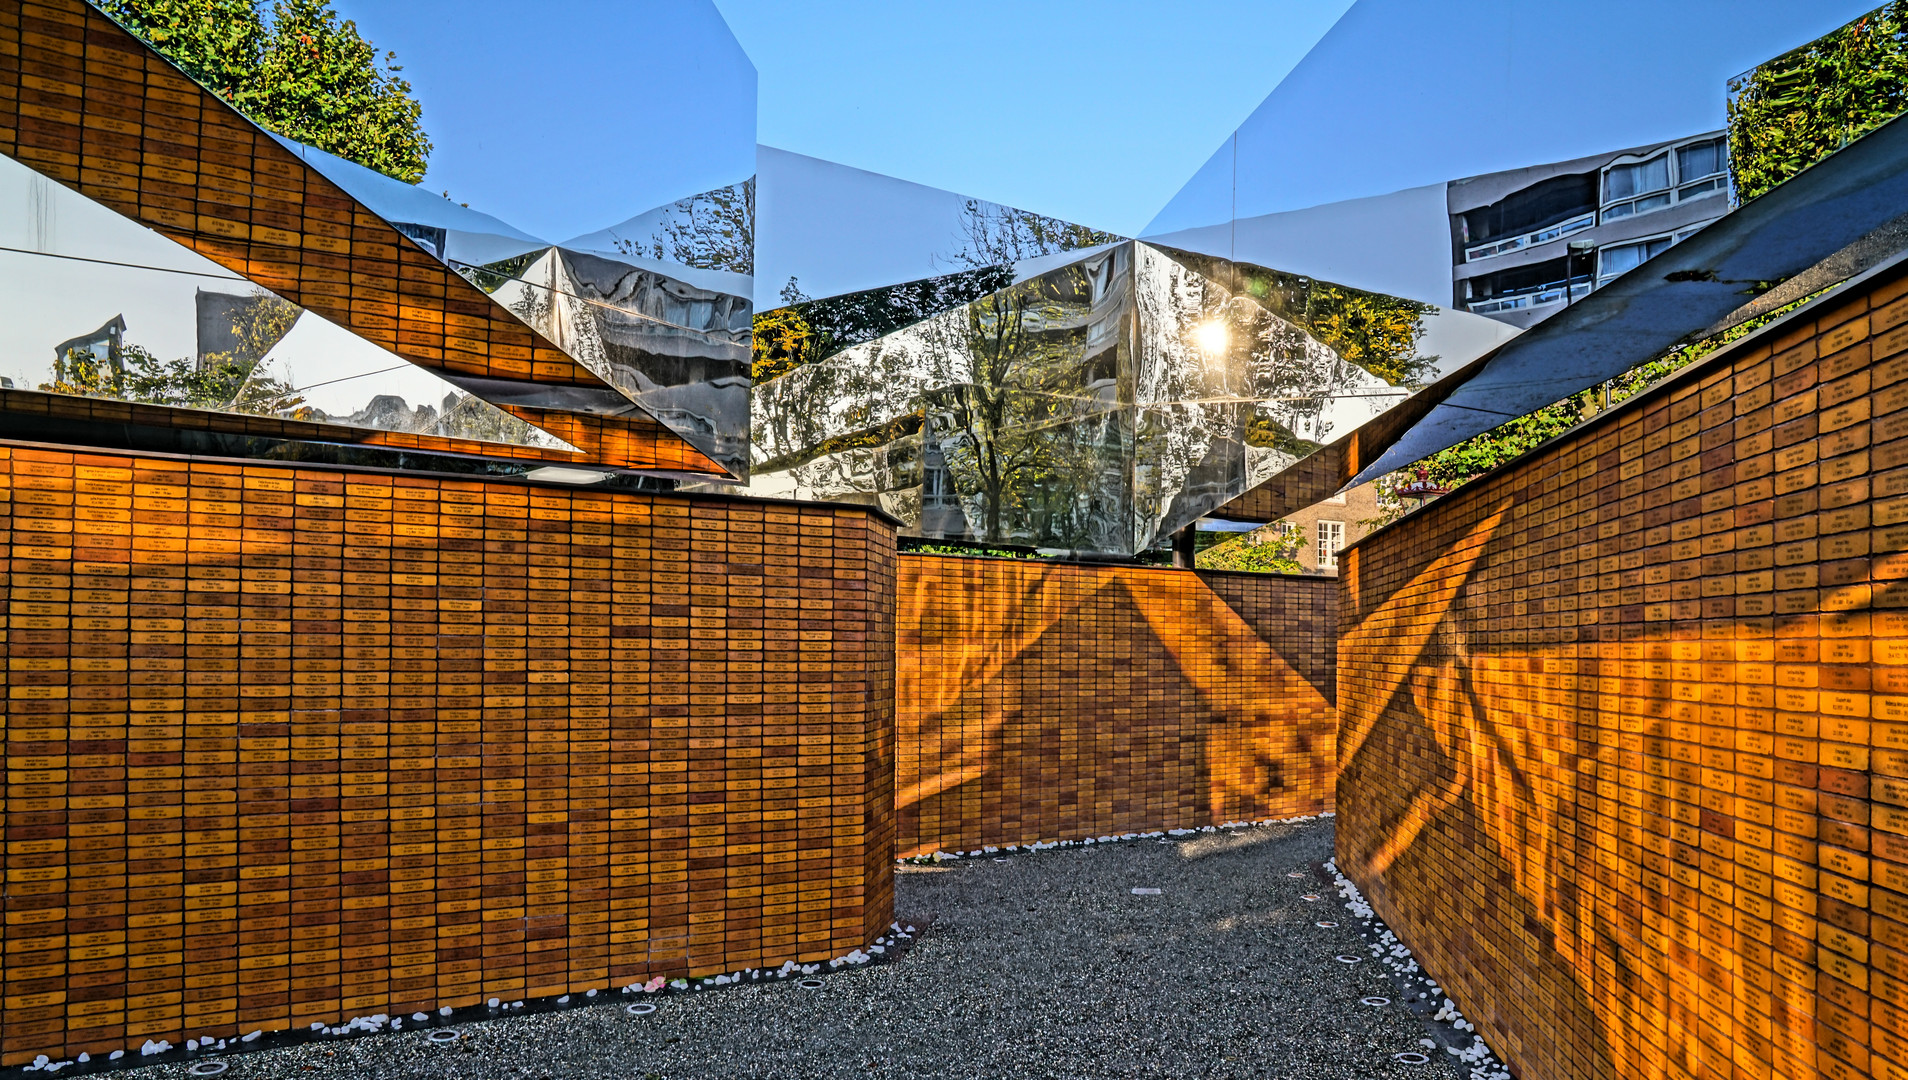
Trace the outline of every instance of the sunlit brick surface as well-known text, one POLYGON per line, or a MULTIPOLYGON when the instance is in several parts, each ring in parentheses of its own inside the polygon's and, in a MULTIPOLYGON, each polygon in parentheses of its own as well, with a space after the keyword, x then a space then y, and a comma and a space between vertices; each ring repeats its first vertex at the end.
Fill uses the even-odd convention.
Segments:
POLYGON ((6 1063, 192 1037, 622 985, 654 973, 708 973, 834 957, 864 944, 892 918, 892 529, 865 511, 0 447, 0 582, 6 711, 4 1004, 0 1024, 6 1063))
POLYGON ((902 556, 899 561, 896 815, 900 855, 1314 813, 1331 808, 1333 755, 1332 673, 1335 582, 1325 579, 937 556, 902 556))
POLYGON ((1871 285, 1797 317, 1687 378, 1426 509, 1342 556, 1338 838, 1341 866, 1524 1080, 1618 1077, 1908 1077, 1908 588, 1908 282, 1871 285))

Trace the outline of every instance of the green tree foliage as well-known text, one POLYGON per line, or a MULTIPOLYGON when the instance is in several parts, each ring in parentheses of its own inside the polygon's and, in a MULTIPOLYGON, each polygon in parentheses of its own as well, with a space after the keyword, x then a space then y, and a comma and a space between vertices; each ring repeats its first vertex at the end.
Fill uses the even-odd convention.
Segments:
POLYGON ((1302 323, 1341 357, 1395 386, 1421 387, 1435 371, 1439 357, 1418 355, 1418 345, 1423 333, 1423 316, 1436 312, 1434 305, 1316 282, 1307 291, 1302 323))
POLYGON ((794 278, 782 289, 783 307, 755 314, 753 324, 753 367, 757 384, 804 365, 828 358, 849 347, 877 339, 943 312, 974 302, 1013 283, 1011 269, 986 267, 870 290, 813 300, 801 293, 794 278))
POLYGON ((1681 368, 1773 322, 1818 296, 1820 292, 1747 320, 1717 334, 1672 349, 1615 377, 1608 384, 1587 389, 1421 460, 1381 481, 1380 501, 1392 518, 1398 514, 1395 497, 1386 494, 1408 479, 1426 480, 1448 489, 1470 481, 1530 451, 1602 411, 1638 395, 1681 368))
POLYGON ((256 376, 254 367, 225 358, 210 358, 202 365, 187 357, 164 362, 134 343, 121 349, 117 365, 96 359, 92 354, 74 350, 68 358, 63 379, 39 385, 40 391, 117 399, 166 406, 271 415, 290 414, 304 402, 295 389, 278 380, 256 376))
POLYGON ((1908 0, 1894 0, 1833 32, 1763 64, 1731 82, 1727 108, 1732 175, 1739 199, 1755 198, 1908 109, 1908 0))
POLYGON ((926 555, 1013 559, 1037 559, 1048 558, 1035 552, 987 547, 914 541, 903 541, 902 551, 926 555))
POLYGON ((341 20, 324 0, 260 0, 100 0, 103 10, 203 85, 263 127, 413 184, 423 177, 431 145, 421 126, 421 108, 389 52, 381 58, 351 20, 341 20))
MULTIPOLYGON (((1418 347, 1424 332, 1423 318, 1438 311, 1435 305, 1331 284, 1306 277, 1240 264, 1234 272, 1242 278, 1239 289, 1271 313, 1297 325, 1331 348, 1338 356, 1393 385, 1416 388, 1437 370, 1438 356, 1419 356, 1418 347)), ((1217 260, 1202 271, 1215 280, 1228 281, 1228 273, 1217 260)))
POLYGON ((181 68, 185 74, 237 108, 254 85, 266 33, 256 0, 101 0, 101 10, 181 68))
POLYGON ((1085 390, 1091 371, 1085 315, 1093 301, 1092 280, 1077 263, 1001 288, 966 306, 959 320, 936 320, 931 327, 950 336, 943 354, 955 360, 951 382, 925 394, 927 409, 955 491, 963 492, 963 509, 976 540, 1011 543, 1016 537, 1041 537, 1051 546, 1102 549, 1113 540, 1106 535, 1119 496, 1109 488, 1106 470, 1127 445, 1118 413, 1085 390))
POLYGON ((814 330, 799 310, 793 307, 784 307, 756 314, 753 319, 752 338, 752 381, 760 385, 805 363, 814 338, 814 330))
POLYGON ((961 227, 962 245, 949 260, 971 269, 1009 266, 1022 260, 1121 241, 1123 237, 1044 215, 969 198, 964 204, 961 227))
POLYGON ((1195 552, 1194 563, 1196 568, 1261 573, 1300 573, 1304 569, 1295 556, 1308 542, 1282 521, 1240 535, 1195 552))
POLYGON ((942 312, 976 302, 1013 284, 1012 264, 1029 258, 1120 241, 1122 237, 1043 215, 968 199, 962 211, 959 249, 935 259, 964 267, 956 272, 882 288, 818 299, 807 297, 792 277, 780 292, 784 307, 754 315, 753 369, 758 383, 920 322, 942 312))

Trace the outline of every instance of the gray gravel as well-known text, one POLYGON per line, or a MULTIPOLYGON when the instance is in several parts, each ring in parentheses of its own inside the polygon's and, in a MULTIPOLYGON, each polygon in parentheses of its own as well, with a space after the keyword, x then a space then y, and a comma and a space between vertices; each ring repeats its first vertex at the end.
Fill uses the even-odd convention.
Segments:
MULTIPOLYGON (((606 1004, 459 1024, 460 1041, 435 1046, 419 1031, 326 1040, 226 1057, 231 1080, 339 1080, 378 1077, 520 1080, 847 1077, 1127 1077, 1455 1078, 1464 1075, 1447 1054, 1420 1046, 1427 1029, 1400 1005, 1367 1006, 1361 996, 1400 997, 1315 865, 1331 857, 1331 821, 1195 835, 1170 844, 1151 839, 903 868, 897 882, 898 914, 926 928, 911 952, 892 962, 826 975, 822 989, 804 990, 789 982, 670 994, 649 1017, 627 1017, 622 994, 606 1004), (1394 1053, 1429 1053, 1428 1065, 1397 1063, 1394 1053), (1133 887, 1159 888, 1161 895, 1132 895, 1133 887)), ((142 1080, 187 1080, 185 1064, 167 1064, 129 1071, 142 1080)))

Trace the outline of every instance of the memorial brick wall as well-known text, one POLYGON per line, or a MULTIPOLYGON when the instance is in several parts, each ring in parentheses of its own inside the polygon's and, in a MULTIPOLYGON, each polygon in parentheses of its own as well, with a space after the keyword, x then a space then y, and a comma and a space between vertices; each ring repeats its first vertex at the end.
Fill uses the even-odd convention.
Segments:
POLYGON ((866 510, 0 445, 0 576, 6 736, 4 949, 0 1057, 7 1064, 214 1035, 627 985, 655 974, 706 974, 843 956, 883 930, 892 915, 893 528, 866 510))
POLYGON ((1733 1077, 1908 1078, 1908 354, 1908 279, 1882 274, 1799 311, 1667 384, 1373 535, 1341 556, 1338 863, 1507 1063, 1525 1080, 1733 1077))
POLYGON ((898 561, 897 853, 907 855, 1318 813, 1332 807, 1335 583, 1332 579, 906 554, 898 561))

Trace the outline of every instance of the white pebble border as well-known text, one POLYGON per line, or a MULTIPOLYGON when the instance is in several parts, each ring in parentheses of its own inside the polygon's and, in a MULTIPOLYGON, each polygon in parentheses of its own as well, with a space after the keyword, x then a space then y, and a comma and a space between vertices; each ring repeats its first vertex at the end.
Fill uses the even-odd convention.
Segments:
MULTIPOLYGON (((1421 971, 1411 952, 1378 918, 1355 884, 1338 871, 1334 859, 1325 863, 1324 868, 1332 874, 1346 910, 1366 925, 1365 929, 1375 935, 1377 943, 1369 946, 1371 955, 1392 971, 1407 988, 1407 1001, 1442 996, 1442 991, 1435 981, 1421 971)), ((1450 1024, 1456 1031, 1472 1034, 1473 1041, 1468 1048, 1446 1046, 1445 1051, 1470 1067, 1470 1080, 1514 1080, 1508 1068, 1496 1060, 1481 1036, 1476 1035, 1474 1026, 1464 1018, 1454 1002, 1446 995, 1433 1017, 1433 1021, 1450 1024)), ((1434 1040, 1426 1039, 1420 1043, 1428 1049, 1435 1049, 1434 1040)))
POLYGON ((1297 824, 1334 818, 1335 812, 1327 811, 1315 815, 1226 822, 1218 825, 1124 833, 1076 840, 1055 840, 997 846, 984 846, 975 850, 950 852, 938 850, 924 854, 897 859, 897 863, 907 865, 925 865, 995 855, 1003 852, 1027 854, 1062 848, 1076 847, 1170 837, 1175 838, 1250 828, 1297 824))
MULTIPOLYGON (((744 983, 769 982, 865 965, 914 939, 917 928, 897 922, 869 945, 828 961, 804 964, 789 961, 774 969, 743 969, 733 973, 694 980, 657 976, 647 982, 621 987, 622 994, 649 994, 694 991, 744 983)), ((346 1037, 404 1030, 405 1018, 381 1013, 349 1019, 334 1025, 314 1021, 306 1030, 273 1032, 308 1039, 323 1037, 346 1037)), ((208 1035, 185 1041, 184 1054, 195 1055, 243 1049, 267 1033, 256 1029, 245 1035, 226 1039, 208 1035)), ((71 1060, 54 1060, 44 1053, 18 1071, 56 1073, 71 1066, 87 1065, 97 1060, 84 1051, 71 1060)), ((506 1002, 494 996, 483 1005, 490 1013, 504 1015, 526 1009, 526 1000, 506 1002)), ((169 1041, 148 1039, 139 1049, 140 1056, 150 1058, 175 1050, 169 1041)), ((581 1002, 568 993, 550 1001, 555 1008, 592 1003, 600 991, 591 989, 583 993, 581 1002)), ((114 1050, 102 1060, 116 1063, 126 1056, 127 1050, 114 1050)), ((430 1013, 416 1012, 409 1018, 420 1025, 433 1019, 430 1013)), ((437 1010, 437 1018, 451 1018, 455 1010, 448 1005, 437 1010)))

